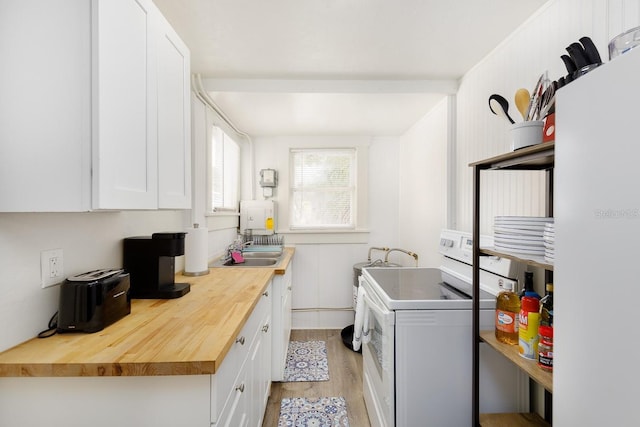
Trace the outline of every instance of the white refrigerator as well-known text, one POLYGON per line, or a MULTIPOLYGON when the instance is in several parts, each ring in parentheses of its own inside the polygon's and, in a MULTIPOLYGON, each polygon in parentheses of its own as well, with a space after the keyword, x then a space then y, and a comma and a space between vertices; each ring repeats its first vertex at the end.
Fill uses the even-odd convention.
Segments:
POLYGON ((557 97, 556 130, 556 150, 554 180, 554 213, 556 225, 554 279, 554 367, 553 426, 640 426, 640 261, 640 48, 630 51, 601 66, 559 90, 557 97))

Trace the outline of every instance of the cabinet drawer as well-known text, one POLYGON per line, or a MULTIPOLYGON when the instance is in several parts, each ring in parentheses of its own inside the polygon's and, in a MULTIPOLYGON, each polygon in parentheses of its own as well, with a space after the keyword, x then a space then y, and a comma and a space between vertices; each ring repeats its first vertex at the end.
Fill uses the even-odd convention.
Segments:
POLYGON ((247 368, 248 361, 244 361, 239 373, 234 382, 227 404, 221 412, 217 421, 213 421, 212 425, 216 427, 242 427, 248 425, 248 411, 250 394, 250 387, 248 375, 249 371, 247 368))
POLYGON ((212 378, 211 387, 211 419, 212 423, 216 423, 219 419, 222 412, 230 403, 237 385, 236 383, 256 335, 260 332, 263 326, 262 322, 271 308, 271 286, 260 298, 254 310, 242 329, 235 339, 234 343, 224 359, 220 368, 212 378))

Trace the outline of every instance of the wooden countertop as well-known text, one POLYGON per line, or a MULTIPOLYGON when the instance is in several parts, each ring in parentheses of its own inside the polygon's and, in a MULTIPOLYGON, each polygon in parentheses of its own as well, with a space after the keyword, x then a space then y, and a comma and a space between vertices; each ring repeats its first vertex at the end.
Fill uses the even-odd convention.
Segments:
POLYGON ((275 268, 212 268, 208 275, 196 277, 176 276, 176 282, 187 282, 191 284, 191 291, 181 298, 164 300, 153 300, 132 299, 131 314, 101 331, 92 334, 82 333, 57 334, 48 338, 35 338, 0 353, 0 377, 61 376, 138 376, 214 374, 219 367, 274 274, 283 274, 294 253, 294 248, 285 248, 283 259, 275 268))

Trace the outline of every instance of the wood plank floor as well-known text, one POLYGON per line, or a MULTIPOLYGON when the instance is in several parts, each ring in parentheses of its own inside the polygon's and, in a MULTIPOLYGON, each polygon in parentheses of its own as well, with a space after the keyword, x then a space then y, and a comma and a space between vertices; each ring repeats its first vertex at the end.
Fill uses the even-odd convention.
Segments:
POLYGON ((345 397, 350 427, 371 427, 366 410, 362 390, 362 355, 352 351, 343 345, 340 330, 293 330, 291 334, 291 341, 303 341, 320 340, 325 341, 327 346, 329 373, 329 381, 273 383, 262 427, 277 427, 278 423, 281 399, 291 397, 345 397))

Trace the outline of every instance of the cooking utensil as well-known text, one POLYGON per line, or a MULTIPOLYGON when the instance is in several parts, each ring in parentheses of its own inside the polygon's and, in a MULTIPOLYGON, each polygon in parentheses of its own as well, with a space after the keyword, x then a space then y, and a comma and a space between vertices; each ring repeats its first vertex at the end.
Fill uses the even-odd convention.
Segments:
POLYGON ((505 117, 511 124, 515 124, 514 120, 510 117, 508 113, 509 107, 509 103, 505 98, 500 95, 496 94, 492 94, 489 98, 489 105, 490 109, 495 115, 505 117))
POLYGON ((553 107, 555 103, 555 92, 557 88, 557 82, 551 82, 545 90, 541 98, 539 113, 538 118, 540 120, 544 118, 549 112, 553 107))
POLYGON ((577 69, 575 62, 567 55, 561 55, 561 59, 562 59, 569 74, 573 74, 577 69))
POLYGON ((587 58, 585 51, 583 47, 580 43, 575 42, 566 48, 566 49, 570 56, 573 60, 578 70, 579 69, 588 65, 589 65, 589 61, 587 58))
POLYGON ((551 95, 550 95, 548 100, 547 100, 546 104, 541 110, 539 117, 540 120, 542 120, 550 114, 554 113, 555 111, 555 93, 551 95))
POLYGON ((527 112, 531 97, 529 91, 523 88, 521 88, 516 91, 514 98, 515 103, 518 110, 522 116, 524 121, 526 120, 527 112))
POLYGON ((538 100, 542 93, 544 89, 543 88, 545 78, 545 74, 542 74, 539 78, 535 86, 530 99, 529 107, 527 111, 527 116, 526 120, 533 120, 534 115, 538 104, 538 100))
POLYGON ((582 44, 584 48, 585 53, 590 64, 601 64, 602 62, 601 58, 597 49, 594 43, 589 37, 586 36, 579 39, 582 44))

